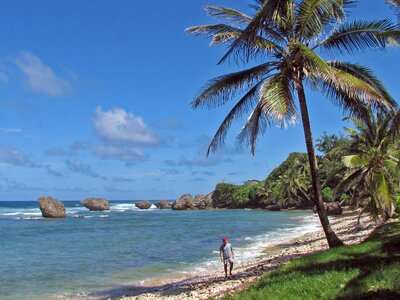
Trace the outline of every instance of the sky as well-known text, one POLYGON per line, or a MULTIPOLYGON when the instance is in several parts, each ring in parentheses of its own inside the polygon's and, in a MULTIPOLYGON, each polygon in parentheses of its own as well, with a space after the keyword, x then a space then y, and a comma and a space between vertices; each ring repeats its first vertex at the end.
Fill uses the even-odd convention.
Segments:
MULTIPOLYGON (((263 179, 293 151, 306 151, 301 124, 286 129, 268 128, 258 143, 254 159, 246 147, 239 149, 235 146, 236 136, 246 119, 238 120, 231 129, 224 148, 206 158, 206 149, 220 123, 235 101, 230 101, 227 106, 211 110, 192 110, 190 103, 207 80, 226 73, 239 70, 235 64, 216 65, 227 49, 223 47, 210 47, 208 39, 189 35, 183 31, 193 25, 212 24, 218 21, 206 15, 204 9, 206 5, 231 7, 250 14, 249 1, 204 0, 136 1, 43 0, 39 1, 1 0, 0 8, 0 201, 36 200, 40 196, 49 195, 61 200, 81 200, 88 197, 104 197, 111 200, 160 199, 175 199, 185 193, 204 194, 211 192, 219 181, 240 184, 249 179, 263 179)), ((346 61, 357 62, 371 67, 395 99, 399 100, 400 92, 398 74, 400 49, 391 48, 384 52, 375 51, 342 57, 346 61)), ((306 94, 308 100, 313 137, 318 138, 323 132, 338 133, 348 124, 342 121, 342 112, 317 92, 307 89, 306 94)), ((380 0, 364 0, 352 10, 352 14, 365 19, 394 18, 394 13, 380 0)))

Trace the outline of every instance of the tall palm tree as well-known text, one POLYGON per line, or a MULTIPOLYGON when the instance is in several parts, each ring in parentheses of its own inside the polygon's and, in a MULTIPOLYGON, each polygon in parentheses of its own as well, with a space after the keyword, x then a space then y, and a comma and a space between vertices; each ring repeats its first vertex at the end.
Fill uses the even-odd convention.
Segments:
POLYGON ((208 14, 223 21, 223 23, 190 27, 187 32, 197 35, 204 35, 212 38, 211 44, 226 44, 230 47, 219 63, 227 62, 232 57, 237 61, 259 63, 256 66, 212 79, 206 84, 192 103, 193 108, 205 107, 212 108, 225 104, 237 95, 239 98, 218 129, 209 146, 207 155, 223 143, 228 129, 233 121, 251 110, 250 115, 238 136, 238 143, 249 143, 253 156, 257 139, 267 126, 274 124, 282 126, 296 123, 298 119, 295 98, 297 96, 303 127, 312 179, 313 199, 329 246, 334 247, 342 244, 330 226, 322 200, 317 163, 314 150, 304 86, 306 82, 324 92, 332 101, 350 114, 358 114, 360 108, 366 104, 391 110, 397 105, 380 82, 370 70, 357 64, 332 60, 324 60, 316 50, 322 50, 328 53, 335 51, 352 53, 370 48, 383 48, 399 34, 389 20, 343 22, 346 16, 346 10, 351 1, 339 0, 254 0, 255 15, 251 16, 230 8, 216 7, 206 7, 208 14))

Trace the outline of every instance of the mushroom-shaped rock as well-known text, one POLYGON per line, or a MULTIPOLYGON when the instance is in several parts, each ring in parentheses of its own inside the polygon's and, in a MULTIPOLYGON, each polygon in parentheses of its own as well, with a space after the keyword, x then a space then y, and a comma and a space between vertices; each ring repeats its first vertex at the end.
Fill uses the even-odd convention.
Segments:
POLYGON ((62 218, 66 216, 66 211, 64 205, 59 201, 58 200, 51 197, 40 197, 38 200, 39 206, 42 213, 42 216, 46 218, 62 218))
POLYGON ((167 201, 163 200, 159 201, 158 200, 155 204, 156 207, 160 209, 170 209, 171 207, 171 203, 167 201))
POLYGON ((192 195, 188 194, 184 194, 177 200, 173 203, 171 208, 174 210, 188 210, 195 209, 195 205, 194 204, 192 195))
POLYGON ((79 202, 91 211, 98 211, 109 210, 110 208, 109 201, 103 198, 88 198, 79 202))
POLYGON ((150 208, 152 204, 148 201, 146 200, 144 201, 139 201, 135 203, 135 206, 141 209, 148 209, 150 208))

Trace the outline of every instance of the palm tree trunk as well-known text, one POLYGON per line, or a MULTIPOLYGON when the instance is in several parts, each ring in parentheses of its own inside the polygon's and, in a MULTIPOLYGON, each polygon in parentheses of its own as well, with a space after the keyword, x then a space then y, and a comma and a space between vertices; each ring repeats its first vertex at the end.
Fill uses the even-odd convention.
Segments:
POLYGON ((326 237, 329 247, 331 248, 343 245, 343 242, 340 240, 332 229, 329 222, 325 208, 323 203, 320 184, 319 180, 317 160, 315 155, 308 112, 304 89, 300 75, 298 81, 296 84, 296 88, 299 100, 301 114, 303 127, 309 162, 311 173, 312 185, 314 194, 313 201, 316 206, 317 212, 326 237))

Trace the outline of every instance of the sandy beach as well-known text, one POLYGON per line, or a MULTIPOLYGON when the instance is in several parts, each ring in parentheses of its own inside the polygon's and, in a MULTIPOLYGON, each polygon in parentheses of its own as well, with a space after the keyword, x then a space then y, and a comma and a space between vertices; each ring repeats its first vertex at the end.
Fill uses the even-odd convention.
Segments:
MULTIPOLYGON (((328 249, 327 243, 321 228, 321 231, 307 234, 286 244, 275 246, 265 249, 266 254, 262 259, 245 265, 235 266, 233 277, 225 281, 222 265, 220 270, 212 273, 187 278, 173 279, 154 282, 147 282, 146 285, 136 286, 132 286, 124 288, 127 296, 115 298, 124 300, 143 299, 166 299, 170 300, 179 299, 206 299, 212 296, 217 298, 229 293, 234 293, 246 287, 258 278, 264 273, 274 269, 281 265, 286 263, 295 258, 320 251, 328 249)), ((375 223, 371 217, 367 214, 362 214, 360 226, 357 226, 358 211, 345 211, 342 216, 334 217, 329 217, 333 228, 346 245, 356 244, 361 242, 367 238, 375 227, 375 223)))

